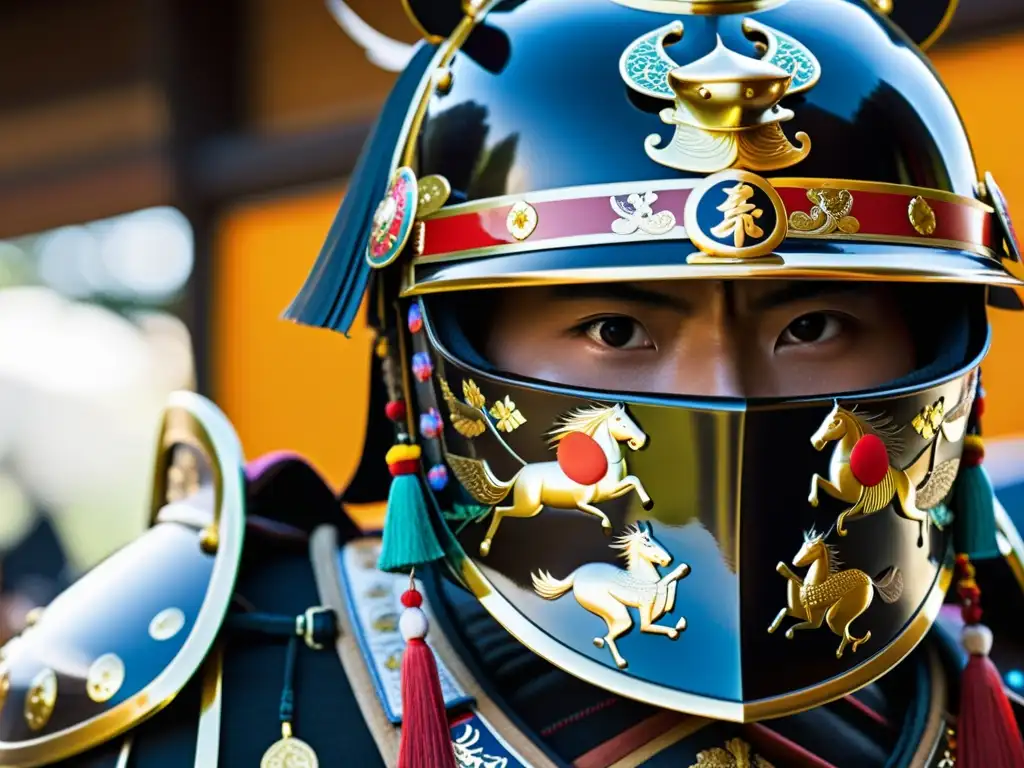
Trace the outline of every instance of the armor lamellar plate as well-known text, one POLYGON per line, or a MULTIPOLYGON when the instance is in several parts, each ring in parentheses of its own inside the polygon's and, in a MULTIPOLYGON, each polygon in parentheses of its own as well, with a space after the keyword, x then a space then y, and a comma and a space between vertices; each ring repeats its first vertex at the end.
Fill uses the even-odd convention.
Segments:
POLYGON ((81 752, 120 734, 169 703, 187 683, 206 656, 220 628, 230 600, 242 550, 244 523, 241 447, 228 421, 209 401, 191 393, 173 394, 158 444, 152 527, 141 537, 103 562, 50 604, 36 623, 2 649, 0 671, 6 695, 0 698, 0 765, 15 768, 43 765, 81 752))
POLYGON ((687 712, 736 721, 783 715, 838 698, 880 676, 902 659, 930 628, 949 584, 951 513, 943 503, 954 481, 976 386, 976 362, 940 383, 864 398, 819 399, 787 404, 659 401, 658 397, 586 395, 556 388, 524 387, 467 367, 440 353, 434 371, 437 410, 444 421, 443 441, 431 441, 465 491, 466 498, 449 497, 446 516, 466 555, 456 569, 483 604, 511 633, 551 662, 609 691, 687 712))

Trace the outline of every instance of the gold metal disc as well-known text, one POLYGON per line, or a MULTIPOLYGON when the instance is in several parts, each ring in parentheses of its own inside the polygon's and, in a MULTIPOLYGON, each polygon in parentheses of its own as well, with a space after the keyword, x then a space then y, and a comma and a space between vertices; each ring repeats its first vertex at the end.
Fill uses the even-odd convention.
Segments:
POLYGON ((154 640, 162 641, 170 639, 176 635, 185 625, 185 618, 184 614, 180 609, 174 607, 161 610, 152 620, 149 626, 149 634, 154 640))
POLYGON ((90 667, 87 674, 86 687, 89 698, 95 702, 102 703, 111 699, 120 689, 124 682, 125 676, 125 666, 120 657, 112 653, 107 653, 96 659, 90 667))
POLYGON ((24 710, 25 719, 30 729, 34 731, 40 730, 47 724, 54 709, 57 697, 57 677, 52 669, 44 669, 36 675, 31 684, 25 701, 24 710))
POLYGON ((314 751, 308 744, 294 737, 287 737, 275 742, 264 754, 261 760, 260 768, 319 768, 318 759, 314 751))

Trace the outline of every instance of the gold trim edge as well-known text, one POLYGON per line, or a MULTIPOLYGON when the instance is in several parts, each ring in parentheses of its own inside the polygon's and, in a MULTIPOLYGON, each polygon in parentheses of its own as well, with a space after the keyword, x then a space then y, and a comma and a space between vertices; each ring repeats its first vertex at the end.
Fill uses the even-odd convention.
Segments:
POLYGON ((493 618, 522 643, 554 665, 587 682, 610 692, 652 705, 698 716, 743 723, 792 715, 831 702, 867 686, 893 668, 917 646, 931 628, 938 615, 952 580, 953 570, 948 561, 939 566, 934 582, 918 611, 899 635, 866 662, 819 685, 779 696, 746 703, 722 700, 664 688, 630 677, 590 659, 558 642, 511 607, 511 603, 495 588, 471 558, 465 557, 457 573, 493 618))
POLYGON ((773 263, 739 263, 723 260, 723 264, 682 264, 628 267, 601 267, 539 271, 527 271, 477 277, 451 278, 436 278, 424 283, 416 283, 415 264, 411 264, 401 291, 402 298, 466 290, 472 290, 627 281, 724 278, 731 279, 807 279, 849 281, 929 282, 934 283, 995 285, 1019 288, 1023 283, 1010 273, 980 266, 976 269, 952 268, 943 271, 905 267, 829 266, 812 267, 773 263))
POLYGON ((929 50, 945 33, 951 24, 959 5, 959 0, 949 0, 947 7, 939 23, 927 38, 919 44, 919 48, 923 51, 929 50))

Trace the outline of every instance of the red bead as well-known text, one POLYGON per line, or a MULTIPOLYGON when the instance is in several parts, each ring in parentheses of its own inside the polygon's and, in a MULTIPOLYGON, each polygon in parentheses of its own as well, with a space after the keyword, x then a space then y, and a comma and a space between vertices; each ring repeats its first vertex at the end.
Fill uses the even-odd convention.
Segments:
POLYGON ((388 419, 394 422, 399 422, 405 419, 407 411, 405 403, 402 401, 389 401, 385 407, 385 413, 388 419))
POLYGON ((976 603, 980 600, 981 593, 980 589, 975 585, 960 586, 957 591, 960 597, 966 602, 972 603, 976 603))
POLYGON ((409 608, 419 608, 422 604, 422 596, 418 591, 411 589, 404 592, 401 596, 401 602, 404 607, 409 608))
POLYGON ((850 468, 854 476, 863 486, 873 487, 884 481, 889 469, 889 459, 885 444, 878 436, 871 434, 866 434, 858 440, 851 451, 850 460, 850 468))
POLYGON ((390 474, 394 477, 415 474, 419 469, 420 464, 418 459, 410 459, 394 462, 388 465, 390 474))
POLYGON ((975 625, 981 622, 982 614, 982 609, 980 605, 971 605, 962 607, 961 615, 965 623, 969 625, 975 625))

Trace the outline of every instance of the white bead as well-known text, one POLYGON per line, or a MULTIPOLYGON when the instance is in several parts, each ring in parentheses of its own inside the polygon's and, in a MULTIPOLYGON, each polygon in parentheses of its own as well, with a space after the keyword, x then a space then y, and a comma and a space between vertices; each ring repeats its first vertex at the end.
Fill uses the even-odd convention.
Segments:
POLYGON ((983 625, 966 625, 962 632, 961 641, 963 646, 970 655, 989 656, 993 642, 993 635, 990 629, 983 625))
POLYGON ((429 627, 428 621, 423 611, 417 607, 407 608, 401 614, 399 622, 399 628, 403 637, 406 641, 417 638, 420 639, 424 638, 427 634, 429 627))

